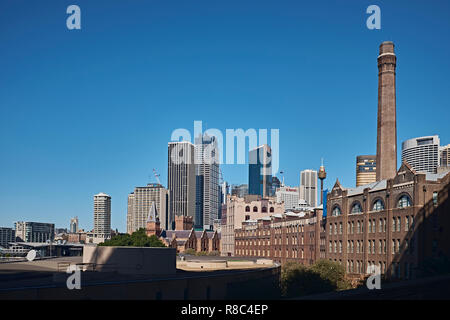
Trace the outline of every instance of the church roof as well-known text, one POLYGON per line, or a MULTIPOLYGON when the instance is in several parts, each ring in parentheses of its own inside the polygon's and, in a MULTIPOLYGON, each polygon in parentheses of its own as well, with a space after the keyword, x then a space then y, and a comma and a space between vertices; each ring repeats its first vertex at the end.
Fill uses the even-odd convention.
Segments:
POLYGON ((155 202, 152 202, 152 204, 150 208, 148 217, 147 222, 156 222, 157 220, 157 211, 156 207, 155 202))

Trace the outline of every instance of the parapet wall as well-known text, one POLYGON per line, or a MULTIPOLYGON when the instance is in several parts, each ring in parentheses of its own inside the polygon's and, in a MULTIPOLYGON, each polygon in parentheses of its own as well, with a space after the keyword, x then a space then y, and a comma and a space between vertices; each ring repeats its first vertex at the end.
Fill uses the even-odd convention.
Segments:
POLYGON ((132 274, 159 275, 176 274, 176 248, 157 248, 135 247, 109 247, 105 246, 85 245, 83 253, 83 263, 94 264, 96 271, 115 271, 122 274, 132 274))

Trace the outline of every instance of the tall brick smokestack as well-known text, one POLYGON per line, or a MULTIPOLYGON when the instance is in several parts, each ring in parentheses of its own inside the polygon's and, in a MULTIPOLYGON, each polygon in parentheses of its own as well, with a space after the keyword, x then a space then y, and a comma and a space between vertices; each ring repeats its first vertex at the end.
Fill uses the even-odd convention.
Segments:
POLYGON ((378 59, 379 78, 378 89, 378 111, 377 134, 376 174, 376 181, 395 177, 397 169, 397 146, 396 123, 396 91, 395 86, 396 56, 394 52, 394 43, 389 41, 381 43, 378 59))

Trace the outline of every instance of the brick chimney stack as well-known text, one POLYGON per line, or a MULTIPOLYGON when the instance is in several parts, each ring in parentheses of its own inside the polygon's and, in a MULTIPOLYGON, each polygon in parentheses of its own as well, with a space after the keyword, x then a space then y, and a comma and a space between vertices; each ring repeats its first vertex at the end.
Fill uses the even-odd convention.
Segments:
POLYGON ((386 41, 381 44, 378 59, 379 78, 378 87, 378 111, 377 134, 376 174, 376 180, 378 181, 395 177, 397 169, 397 145, 396 122, 396 93, 395 84, 396 56, 394 52, 394 43, 390 41, 386 41))

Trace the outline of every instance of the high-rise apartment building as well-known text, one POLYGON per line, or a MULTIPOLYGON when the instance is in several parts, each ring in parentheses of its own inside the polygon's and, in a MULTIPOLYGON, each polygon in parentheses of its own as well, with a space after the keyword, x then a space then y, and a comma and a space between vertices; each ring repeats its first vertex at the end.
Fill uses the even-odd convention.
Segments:
POLYGON ((436 173, 439 165, 439 155, 440 141, 438 135, 432 136, 426 136, 422 137, 414 138, 407 140, 402 143, 402 162, 406 161, 415 171, 421 172, 436 173))
POLYGON ((49 241, 53 242, 55 235, 55 225, 50 223, 28 222, 15 222, 15 234, 17 242, 32 242, 43 243, 49 241))
POLYGON ((162 229, 167 229, 168 225, 168 217, 167 213, 168 201, 168 190, 158 183, 150 183, 143 187, 135 187, 134 192, 128 195, 128 212, 129 220, 128 224, 130 229, 127 233, 132 233, 142 228, 146 228, 147 219, 149 214, 149 210, 154 202, 158 213, 158 218, 162 229))
POLYGON ((369 184, 376 181, 376 155, 361 155, 356 158, 356 187, 363 185, 369 184))
POLYGON ((376 180, 378 181, 391 178, 396 175, 397 167, 397 148, 396 113, 396 56, 394 52, 394 43, 390 41, 385 41, 380 45, 378 59, 378 108, 377 135, 377 144, 376 163, 377 167, 376 174, 376 180))
POLYGON ((4 248, 8 248, 10 242, 14 242, 15 240, 15 231, 11 228, 4 227, 0 227, 0 247, 4 248))
POLYGON ((111 197, 104 193, 100 193, 94 196, 94 229, 93 233, 94 241, 98 243, 111 238, 111 197))
POLYGON ((318 204, 317 188, 318 186, 318 171, 314 170, 307 169, 300 172, 300 184, 299 193, 300 199, 305 200, 310 207, 316 207, 318 204))
POLYGON ((168 179, 169 201, 169 215, 168 220, 170 227, 169 229, 175 230, 175 216, 189 216, 195 219, 196 183, 195 166, 194 157, 195 153, 193 144, 186 141, 180 142, 168 142, 168 179))
POLYGON ((213 227, 214 220, 218 218, 220 196, 219 189, 219 152, 217 144, 216 137, 204 134, 195 138, 195 152, 196 190, 196 203, 195 226, 199 228, 210 229, 213 227))
POLYGON ((270 196, 272 191, 272 185, 271 150, 269 146, 264 144, 254 149, 249 151, 249 176, 248 193, 251 195, 259 195, 265 198, 270 196))
POLYGON ((78 217, 73 217, 75 218, 71 218, 70 223, 70 233, 74 233, 78 232, 79 226, 79 224, 78 217))

